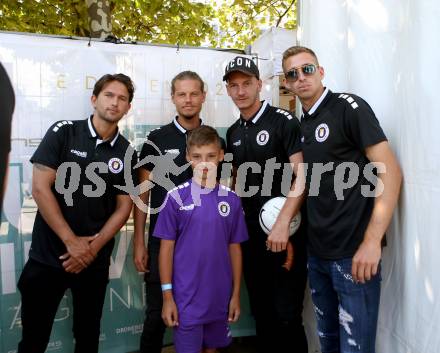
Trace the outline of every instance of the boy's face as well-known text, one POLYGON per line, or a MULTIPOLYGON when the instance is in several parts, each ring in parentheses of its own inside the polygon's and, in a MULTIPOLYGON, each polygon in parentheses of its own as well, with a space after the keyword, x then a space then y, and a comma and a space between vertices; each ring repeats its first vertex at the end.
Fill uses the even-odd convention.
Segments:
POLYGON ((200 180, 206 180, 215 181, 217 174, 217 167, 219 163, 223 160, 224 156, 224 151, 219 147, 217 143, 212 143, 208 145, 197 146, 195 145, 191 146, 187 152, 186 157, 187 161, 191 163, 191 166, 193 170, 194 177, 200 180))

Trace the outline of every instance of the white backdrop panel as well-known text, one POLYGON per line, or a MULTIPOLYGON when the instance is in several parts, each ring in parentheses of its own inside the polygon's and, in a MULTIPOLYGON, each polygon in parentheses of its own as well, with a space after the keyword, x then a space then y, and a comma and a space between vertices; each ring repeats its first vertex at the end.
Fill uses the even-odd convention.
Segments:
POLYGON ((308 0, 300 2, 300 42, 316 51, 322 65, 326 70, 325 84, 334 91, 347 91, 360 95, 368 101, 375 111, 402 166, 404 177, 401 199, 388 234, 388 247, 384 250, 382 291, 377 344, 377 353, 440 353, 440 277, 437 272, 440 265, 439 249, 440 207, 440 140, 438 136, 440 125, 436 110, 440 55, 439 43, 440 23, 440 3, 435 0, 414 1, 410 0, 308 0))

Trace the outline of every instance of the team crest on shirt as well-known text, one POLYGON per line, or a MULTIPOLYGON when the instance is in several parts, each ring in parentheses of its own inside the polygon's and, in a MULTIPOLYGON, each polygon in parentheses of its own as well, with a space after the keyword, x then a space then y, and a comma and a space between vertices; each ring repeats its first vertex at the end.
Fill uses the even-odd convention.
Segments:
POLYGON ((269 139, 269 132, 265 130, 262 130, 257 134, 256 139, 257 142, 260 146, 265 145, 266 145, 269 139))
POLYGON ((224 217, 227 217, 229 215, 230 211, 230 206, 227 202, 223 201, 221 201, 220 203, 219 201, 218 208, 219 214, 224 217))
POLYGON ((123 162, 118 158, 113 158, 109 160, 108 165, 109 169, 112 173, 116 174, 121 172, 123 168, 123 162))
POLYGON ((323 142, 328 138, 329 134, 329 128, 327 124, 323 123, 317 127, 315 131, 315 135, 316 141, 321 142, 323 142))

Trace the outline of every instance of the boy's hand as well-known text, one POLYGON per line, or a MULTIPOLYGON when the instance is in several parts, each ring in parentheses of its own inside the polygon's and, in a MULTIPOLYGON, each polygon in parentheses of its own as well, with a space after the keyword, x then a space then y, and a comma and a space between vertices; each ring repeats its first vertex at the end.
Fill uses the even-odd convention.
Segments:
POLYGON ((167 327, 172 327, 177 326, 179 325, 178 320, 178 314, 177 307, 173 298, 167 299, 164 298, 162 312, 162 318, 164 322, 167 327))
POLYGON ((231 322, 237 322, 239 318, 240 314, 240 301, 239 297, 235 297, 233 296, 230 301, 229 306, 228 321, 231 322))

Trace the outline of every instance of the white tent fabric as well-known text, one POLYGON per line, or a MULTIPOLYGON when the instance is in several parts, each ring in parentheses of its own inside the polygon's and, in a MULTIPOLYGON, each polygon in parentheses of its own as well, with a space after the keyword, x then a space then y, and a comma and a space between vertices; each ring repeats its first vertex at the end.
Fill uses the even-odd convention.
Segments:
POLYGON ((299 42, 315 50, 322 66, 326 69, 325 85, 334 91, 352 92, 361 96, 369 102, 378 117, 401 164, 404 174, 404 181, 400 201, 388 234, 388 246, 383 253, 383 279, 377 343, 377 353, 440 353, 440 277, 437 272, 440 265, 440 235, 440 178, 440 121, 436 112, 436 87, 440 78, 440 51, 439 46, 440 20, 440 2, 435 0, 307 0, 299 3, 300 13, 299 42))

